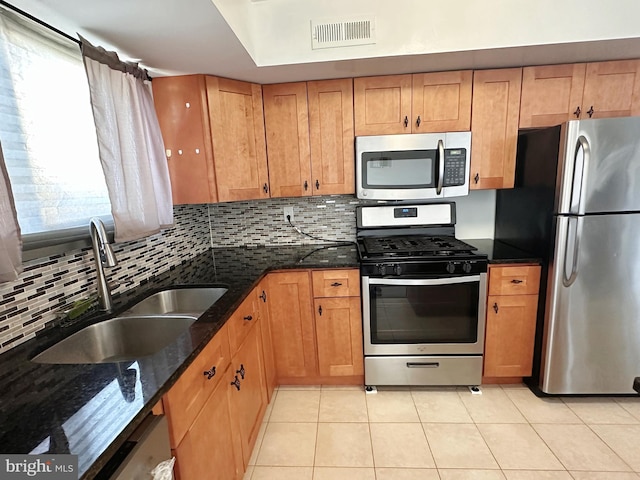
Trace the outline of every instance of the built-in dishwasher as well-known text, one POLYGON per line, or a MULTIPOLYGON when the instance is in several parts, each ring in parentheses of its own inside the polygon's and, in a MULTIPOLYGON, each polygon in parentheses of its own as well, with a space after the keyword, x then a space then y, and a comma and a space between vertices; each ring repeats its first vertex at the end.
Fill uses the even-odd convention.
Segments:
POLYGON ((149 415, 134 432, 96 477, 97 480, 150 480, 154 478, 151 472, 158 464, 172 457, 169 441, 168 426, 165 416, 159 416, 149 415))

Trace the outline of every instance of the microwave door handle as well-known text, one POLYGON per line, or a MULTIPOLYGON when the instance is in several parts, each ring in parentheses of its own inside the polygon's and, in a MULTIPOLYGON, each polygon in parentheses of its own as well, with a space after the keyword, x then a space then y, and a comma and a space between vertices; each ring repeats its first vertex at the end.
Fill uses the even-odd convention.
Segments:
POLYGON ((438 175, 436 191, 437 195, 441 194, 443 186, 444 174, 444 154, 445 154, 443 141, 440 139, 438 142, 438 148, 437 163, 438 175))

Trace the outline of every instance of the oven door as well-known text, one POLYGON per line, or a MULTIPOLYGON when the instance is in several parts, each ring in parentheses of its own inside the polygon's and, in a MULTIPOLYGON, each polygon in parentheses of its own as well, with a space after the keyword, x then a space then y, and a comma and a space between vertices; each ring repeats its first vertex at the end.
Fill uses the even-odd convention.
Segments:
POLYGON ((486 272, 478 275, 429 279, 415 279, 362 277, 364 350, 365 355, 447 355, 482 354, 484 345, 486 302, 486 272))

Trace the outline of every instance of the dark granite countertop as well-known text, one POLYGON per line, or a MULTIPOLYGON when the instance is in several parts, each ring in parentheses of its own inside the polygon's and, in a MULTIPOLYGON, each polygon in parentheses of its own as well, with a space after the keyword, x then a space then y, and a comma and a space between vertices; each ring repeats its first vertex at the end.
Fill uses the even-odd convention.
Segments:
POLYGON ((461 239, 477 248, 479 252, 487 255, 490 264, 511 263, 541 263, 541 259, 529 253, 498 240, 492 239, 461 239))
POLYGON ((215 285, 226 286, 229 290, 183 334, 159 353, 130 362, 72 365, 33 364, 30 359, 59 340, 90 324, 105 319, 104 315, 94 315, 66 327, 57 327, 44 331, 35 338, 0 356, 0 453, 28 453, 77 454, 79 458, 79 472, 82 479, 93 479, 225 322, 267 271, 285 269, 358 267, 356 246, 325 247, 309 245, 298 246, 216 249, 210 250, 114 298, 114 313, 118 313, 152 292, 171 286, 215 285))

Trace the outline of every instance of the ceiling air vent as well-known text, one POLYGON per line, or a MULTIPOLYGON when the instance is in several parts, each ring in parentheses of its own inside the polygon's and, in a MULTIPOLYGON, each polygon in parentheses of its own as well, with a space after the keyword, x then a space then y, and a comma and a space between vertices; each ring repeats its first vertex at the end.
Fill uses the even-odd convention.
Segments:
POLYGON ((335 20, 337 19, 319 21, 315 20, 311 20, 312 49, 328 48, 360 45, 375 44, 375 17, 371 16, 347 20, 335 20))

